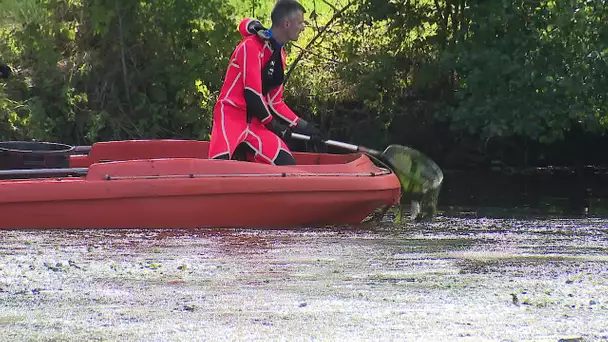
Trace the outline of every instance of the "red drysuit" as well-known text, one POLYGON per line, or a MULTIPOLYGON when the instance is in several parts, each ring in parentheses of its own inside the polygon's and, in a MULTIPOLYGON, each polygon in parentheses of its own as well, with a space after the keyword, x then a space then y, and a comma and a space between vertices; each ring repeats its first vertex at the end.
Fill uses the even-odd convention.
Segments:
POLYGON ((264 163, 273 164, 282 149, 291 156, 291 152, 283 140, 265 126, 272 120, 282 119, 293 129, 301 119, 283 102, 283 73, 286 55, 282 47, 269 40, 265 40, 248 32, 246 28, 251 19, 244 19, 239 26, 240 33, 244 37, 235 49, 230 59, 223 86, 214 110, 213 124, 210 142, 209 158, 232 157, 235 150, 239 144, 245 143, 254 151, 254 161, 264 163), (280 58, 282 67, 273 63, 280 58), (270 75, 275 74, 271 77, 262 77, 263 72, 270 75), (273 51, 276 51, 273 59, 273 51))

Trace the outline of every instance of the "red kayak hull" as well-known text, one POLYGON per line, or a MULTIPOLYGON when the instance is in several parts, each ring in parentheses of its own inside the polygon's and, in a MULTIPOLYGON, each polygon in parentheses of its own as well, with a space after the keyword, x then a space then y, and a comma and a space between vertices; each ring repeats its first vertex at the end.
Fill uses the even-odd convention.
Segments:
POLYGON ((195 141, 165 140, 143 141, 102 142, 93 146, 89 154, 72 156, 69 166, 89 168, 85 176, 0 180, 0 229, 78 229, 101 228, 174 228, 219 227, 285 228, 327 224, 346 224, 359 222, 380 207, 396 204, 401 196, 398 178, 389 170, 377 167, 367 156, 356 154, 341 155, 296 153, 297 166, 274 166, 249 162, 212 160, 206 158, 207 142, 195 141))

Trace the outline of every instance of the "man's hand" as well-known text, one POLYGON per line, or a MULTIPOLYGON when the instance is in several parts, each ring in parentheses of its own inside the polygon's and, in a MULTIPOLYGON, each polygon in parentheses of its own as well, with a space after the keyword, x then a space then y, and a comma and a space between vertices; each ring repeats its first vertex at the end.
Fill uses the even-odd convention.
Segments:
POLYGON ((324 135, 315 125, 310 123, 303 119, 300 119, 297 124, 295 128, 296 132, 310 136, 311 142, 316 143, 321 143, 326 140, 324 135))
POLYGON ((266 128, 273 132, 282 139, 285 140, 291 138, 291 136, 292 130, 286 125, 281 124, 277 120, 273 118, 266 126, 266 128))
POLYGON ((300 118, 300 120, 295 128, 295 131, 302 134, 309 135, 310 139, 311 146, 313 151, 319 153, 327 153, 327 145, 323 142, 328 139, 315 125, 308 122, 300 118))

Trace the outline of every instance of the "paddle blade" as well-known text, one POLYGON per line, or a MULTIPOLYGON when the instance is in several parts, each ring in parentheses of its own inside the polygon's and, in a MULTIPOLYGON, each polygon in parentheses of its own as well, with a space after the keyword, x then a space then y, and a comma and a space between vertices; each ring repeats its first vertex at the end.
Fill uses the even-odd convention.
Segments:
POLYGON ((390 165, 397 176, 402 186, 404 199, 408 199, 413 201, 413 207, 419 207, 419 212, 415 212, 412 216, 417 220, 433 217, 437 210, 437 204, 440 190, 443 179, 443 173, 437 164, 420 152, 414 149, 399 145, 389 145, 382 154, 383 159, 390 165))

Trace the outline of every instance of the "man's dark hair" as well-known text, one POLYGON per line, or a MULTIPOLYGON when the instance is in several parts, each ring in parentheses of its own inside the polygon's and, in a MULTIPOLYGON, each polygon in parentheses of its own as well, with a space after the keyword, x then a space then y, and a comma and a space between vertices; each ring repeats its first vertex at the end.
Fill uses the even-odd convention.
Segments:
POLYGON ((305 8, 301 4, 294 0, 278 0, 275 5, 271 13, 271 20, 273 25, 278 25, 281 21, 294 12, 298 10, 302 11, 302 13, 306 13, 305 8))

